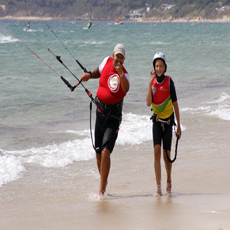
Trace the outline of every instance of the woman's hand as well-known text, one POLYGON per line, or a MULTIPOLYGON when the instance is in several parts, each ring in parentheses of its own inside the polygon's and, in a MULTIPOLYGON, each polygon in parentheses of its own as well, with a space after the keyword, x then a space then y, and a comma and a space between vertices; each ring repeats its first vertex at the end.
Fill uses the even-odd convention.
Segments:
POLYGON ((150 74, 150 82, 149 82, 152 86, 152 83, 154 79, 155 77, 156 79, 156 75, 153 69, 152 71, 151 69, 150 74))

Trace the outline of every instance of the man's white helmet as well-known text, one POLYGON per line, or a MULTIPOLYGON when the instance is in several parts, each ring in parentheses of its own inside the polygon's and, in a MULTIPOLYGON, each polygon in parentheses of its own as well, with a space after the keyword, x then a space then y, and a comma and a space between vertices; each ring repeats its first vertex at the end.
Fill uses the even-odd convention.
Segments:
POLYGON ((153 66, 155 71, 155 61, 158 59, 162 59, 164 61, 166 69, 165 68, 165 73, 167 69, 167 63, 166 58, 164 54, 160 52, 159 52, 155 54, 153 58, 153 66))

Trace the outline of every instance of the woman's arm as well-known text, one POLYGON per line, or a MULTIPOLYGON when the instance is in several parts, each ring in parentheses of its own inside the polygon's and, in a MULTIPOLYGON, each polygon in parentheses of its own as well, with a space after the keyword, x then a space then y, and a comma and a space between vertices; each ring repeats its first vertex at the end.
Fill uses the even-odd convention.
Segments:
POLYGON ((173 102, 174 111, 176 116, 177 124, 177 131, 176 135, 179 135, 179 140, 181 137, 181 133, 182 135, 180 124, 180 120, 179 107, 177 101, 173 102))
POLYGON ((150 77, 148 89, 146 98, 146 102, 147 106, 150 106, 152 103, 152 85, 153 81, 156 76, 154 72, 152 71, 154 70, 151 70, 150 75, 150 77))

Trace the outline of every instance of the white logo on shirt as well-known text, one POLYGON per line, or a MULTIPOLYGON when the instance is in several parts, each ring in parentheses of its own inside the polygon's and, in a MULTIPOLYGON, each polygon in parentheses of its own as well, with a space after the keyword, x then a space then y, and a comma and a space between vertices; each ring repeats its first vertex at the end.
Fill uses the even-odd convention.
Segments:
POLYGON ((155 96, 156 91, 156 87, 154 87, 156 86, 152 87, 152 92, 155 96))
POLYGON ((113 93, 115 93, 119 90, 120 84, 120 78, 118 74, 115 74, 111 75, 108 79, 108 85, 110 89, 113 93))

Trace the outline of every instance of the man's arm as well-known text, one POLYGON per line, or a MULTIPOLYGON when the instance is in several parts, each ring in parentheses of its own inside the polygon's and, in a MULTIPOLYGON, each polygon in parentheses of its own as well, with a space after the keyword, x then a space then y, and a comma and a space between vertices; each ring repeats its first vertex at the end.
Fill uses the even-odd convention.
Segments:
POLYGON ((91 71, 91 75, 90 73, 86 73, 84 72, 81 77, 80 80, 84 81, 82 82, 88 81, 91 77, 92 74, 92 78, 100 78, 100 76, 99 67, 97 67, 91 71))
POLYGON ((124 73, 122 71, 122 75, 120 75, 121 82, 121 86, 124 93, 127 93, 129 89, 129 82, 124 73))

